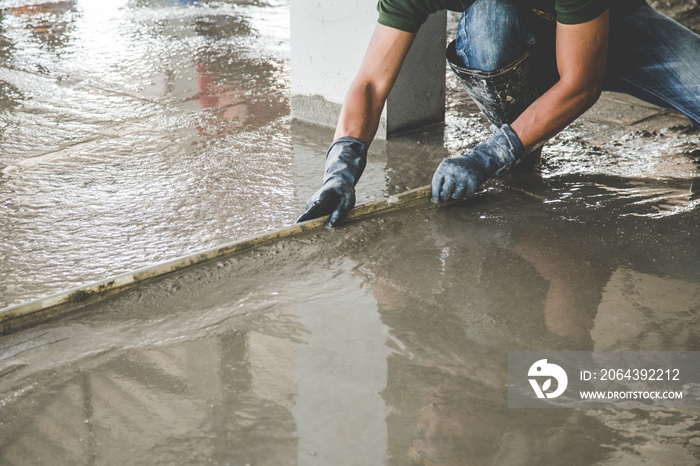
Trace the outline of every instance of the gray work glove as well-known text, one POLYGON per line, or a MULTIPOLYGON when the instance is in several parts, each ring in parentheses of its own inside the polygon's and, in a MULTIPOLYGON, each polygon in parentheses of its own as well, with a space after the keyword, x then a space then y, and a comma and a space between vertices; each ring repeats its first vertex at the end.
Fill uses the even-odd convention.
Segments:
POLYGON ((524 147, 509 125, 505 124, 499 127, 492 126, 493 135, 487 140, 459 156, 443 160, 436 170, 432 182, 432 201, 445 201, 449 199, 465 199, 473 195, 479 186, 485 182, 488 178, 513 165, 524 157, 524 147))
POLYGON ((355 204, 355 192, 354 187, 358 181, 366 165, 367 147, 365 143, 353 137, 341 137, 332 143, 326 155, 325 172, 322 187, 306 202, 306 211, 297 219, 297 223, 330 214, 328 226, 335 227, 342 221, 355 204))

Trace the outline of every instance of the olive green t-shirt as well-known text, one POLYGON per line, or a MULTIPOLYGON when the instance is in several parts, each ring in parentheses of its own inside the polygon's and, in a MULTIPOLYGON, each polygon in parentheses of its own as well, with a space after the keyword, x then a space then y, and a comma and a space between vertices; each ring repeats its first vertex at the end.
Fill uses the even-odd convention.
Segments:
MULTIPOLYGON (((417 32, 420 27, 426 20, 429 14, 442 10, 447 10, 463 12, 476 0, 379 0, 377 7, 379 14, 378 22, 383 25, 409 32, 417 32)), ((613 3, 621 0, 521 0, 526 7, 551 15, 558 22, 564 24, 580 24, 594 19, 604 12, 613 3)), ((631 0, 623 0, 627 4, 631 0)))

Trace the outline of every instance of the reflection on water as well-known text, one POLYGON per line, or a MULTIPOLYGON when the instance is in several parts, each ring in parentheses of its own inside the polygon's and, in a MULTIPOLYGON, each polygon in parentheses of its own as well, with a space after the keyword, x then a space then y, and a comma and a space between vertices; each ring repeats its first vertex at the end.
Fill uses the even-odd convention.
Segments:
MULTIPOLYGON (((70 319, 0 339, 0 464, 356 464, 527 465, 698 464, 698 413, 676 410, 512 410, 506 404, 506 355, 509 350, 698 350, 700 244, 695 130, 672 126, 656 134, 628 131, 595 146, 577 139, 581 128, 571 127, 546 148, 547 163, 540 175, 501 177, 473 200, 442 209, 422 208, 283 242, 173 276, 92 307, 70 319)), ((144 0, 115 2, 0 0, 0 305, 31 298, 290 223, 320 180, 323 155, 333 132, 289 123, 287 3, 144 0)), ((426 184, 441 158, 475 144, 487 131, 453 88, 446 125, 372 145, 369 167, 358 187, 358 203, 426 184)))
MULTIPOLYGON (((0 276, 0 306, 32 299, 292 223, 320 181, 324 154, 333 132, 289 122, 289 35, 287 2, 132 0, 106 2, 95 0, 50 1, 0 0, 0 276)), ((697 194, 688 189, 697 174, 697 162, 690 154, 698 133, 685 127, 669 127, 657 133, 624 131, 596 146, 581 141, 581 131, 608 130, 590 122, 563 132, 546 150, 547 163, 541 176, 495 183, 555 205, 572 196, 590 208, 635 205, 655 207, 642 215, 663 216, 692 211, 697 208, 697 194)), ((358 187, 358 203, 427 184, 440 159, 474 145, 488 133, 473 105, 450 76, 446 125, 373 144, 368 167, 358 187)), ((631 209, 623 215, 638 215, 631 209)))
POLYGON ((288 112, 288 11, 286 3, 139 1, 112 2, 78 0, 55 2, 0 1, 0 238, 0 307, 38 297, 290 223, 299 210, 292 167, 288 112))
POLYGON ((700 413, 685 410, 643 410, 507 409, 506 389, 507 351, 521 350, 697 350, 700 303, 698 209, 661 217, 647 216, 653 205, 623 203, 590 209, 581 199, 608 191, 576 179, 566 182, 576 194, 556 204, 539 202, 543 190, 494 188, 471 201, 446 208, 421 208, 288 240, 164 279, 92 307, 70 319, 4 338, 0 347, 1 462, 24 464, 50 457, 63 463, 296 464, 584 465, 649 464, 695 465, 700 455, 695 439, 700 413))

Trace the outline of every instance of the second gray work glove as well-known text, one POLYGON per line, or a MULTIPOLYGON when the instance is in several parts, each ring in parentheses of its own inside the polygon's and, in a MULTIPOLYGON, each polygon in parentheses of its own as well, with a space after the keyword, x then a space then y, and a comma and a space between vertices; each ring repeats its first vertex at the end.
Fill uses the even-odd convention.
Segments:
POLYGON ((490 138, 459 156, 446 159, 441 162, 433 176, 432 183, 432 200, 437 202, 452 199, 465 199, 473 195, 481 184, 485 182, 488 178, 513 165, 524 157, 524 147, 509 125, 505 124, 499 127, 492 126, 493 134, 490 138))
POLYGON ((297 219, 297 223, 330 214, 328 226, 333 227, 339 225, 355 204, 355 192, 354 187, 357 183, 366 165, 367 151, 367 145, 360 140, 352 137, 341 137, 334 141, 327 152, 323 185, 306 203, 306 211, 297 219))

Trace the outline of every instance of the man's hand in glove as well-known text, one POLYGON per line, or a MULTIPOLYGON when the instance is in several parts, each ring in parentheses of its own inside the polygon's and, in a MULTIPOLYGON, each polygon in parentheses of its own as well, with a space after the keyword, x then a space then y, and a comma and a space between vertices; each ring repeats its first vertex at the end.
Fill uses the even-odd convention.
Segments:
POLYGON ((332 143, 327 153, 323 186, 306 202, 306 211, 297 219, 297 223, 330 214, 328 226, 335 227, 342 221, 355 204, 355 191, 354 187, 358 181, 366 165, 367 147, 365 143, 355 138, 349 137, 341 137, 332 143))
POLYGON ((513 165, 524 157, 524 149, 518 137, 508 125, 504 124, 500 127, 492 126, 493 135, 487 140, 459 156, 443 160, 434 174, 432 182, 432 200, 437 202, 452 199, 465 199, 473 195, 481 184, 485 182, 488 178, 513 165))

